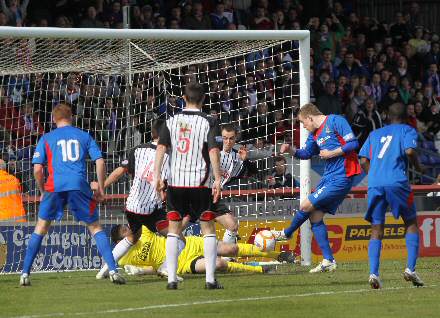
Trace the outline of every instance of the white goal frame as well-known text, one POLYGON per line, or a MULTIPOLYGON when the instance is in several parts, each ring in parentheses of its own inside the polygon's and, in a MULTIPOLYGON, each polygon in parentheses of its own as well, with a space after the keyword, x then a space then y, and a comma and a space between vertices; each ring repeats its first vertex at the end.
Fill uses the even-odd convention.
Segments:
MULTIPOLYGON (((238 41, 243 40, 296 40, 299 44, 299 72, 300 102, 301 106, 310 102, 310 32, 307 30, 267 30, 263 31, 251 30, 236 30, 232 31, 226 30, 186 30, 122 29, 103 29, 81 28, 51 28, 25 27, 21 28, 11 27, 0 27, 0 38, 18 38, 77 39, 118 39, 123 40, 140 39, 163 40, 173 40, 177 41, 182 40, 234 40, 238 41)), ((301 263, 304 265, 311 265, 311 233, 310 222, 308 221, 301 226, 301 263)), ((300 201, 304 200, 311 193, 310 169, 311 165, 309 160, 300 160, 300 201)), ((304 145, 309 133, 301 126, 300 137, 301 135, 301 145, 304 145)), ((131 75, 130 56, 128 56, 128 75, 131 75)), ((131 45, 127 44, 127 54, 129 55, 131 45)))

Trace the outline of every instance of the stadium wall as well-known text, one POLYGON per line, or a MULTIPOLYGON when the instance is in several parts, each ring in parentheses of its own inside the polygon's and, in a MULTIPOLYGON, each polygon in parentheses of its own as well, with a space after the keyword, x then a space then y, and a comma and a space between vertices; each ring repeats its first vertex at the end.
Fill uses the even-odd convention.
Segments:
MULTIPOLYGON (((43 241, 42 248, 37 256, 33 266, 33 271, 46 270, 59 271, 70 270, 99 269, 103 264, 103 259, 98 255, 96 244, 89 234, 85 226, 71 223, 61 223, 62 226, 53 226, 43 241)), ((327 217, 326 222, 329 233, 329 240, 336 259, 341 262, 356 261, 366 261, 368 257, 368 242, 370 235, 370 225, 359 215, 355 216, 340 214, 334 217, 327 217)), ((21 227, 12 225, 0 225, 0 272, 17 272, 22 269, 24 250, 35 227, 21 227)), ((440 214, 432 211, 419 213, 418 222, 420 233, 420 257, 426 257, 440 256, 440 214)), ((387 216, 382 254, 384 259, 406 259, 405 239, 404 237, 405 231, 402 221, 387 216)), ((289 219, 280 220, 280 216, 263 222, 248 218, 241 219, 239 233, 242 242, 253 244, 255 234, 264 229, 283 229, 291 223, 289 219)), ((277 245, 276 250, 291 250, 300 255, 300 232, 290 242, 277 245)), ((317 243, 313 239, 312 244, 312 261, 317 262, 322 258, 317 243)), ((186 235, 200 235, 200 228, 198 224, 194 224, 186 229, 186 235)), ((223 237, 223 228, 218 227, 218 237, 223 237)), ((104 229, 109 233, 111 225, 107 224, 104 229)), ((244 261, 251 261, 254 259, 247 259, 244 261)))

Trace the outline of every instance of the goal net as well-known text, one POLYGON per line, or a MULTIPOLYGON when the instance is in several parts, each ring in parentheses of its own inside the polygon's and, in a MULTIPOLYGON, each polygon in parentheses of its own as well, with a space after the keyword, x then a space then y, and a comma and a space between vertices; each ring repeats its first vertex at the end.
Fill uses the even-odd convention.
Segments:
MULTIPOLYGON (((16 272, 21 270, 27 244, 37 219, 39 196, 33 176, 31 160, 39 137, 54 128, 51 118, 52 108, 62 101, 72 106, 75 126, 91 133, 103 152, 109 173, 118 166, 132 148, 151 139, 150 135, 152 122, 159 118, 165 119, 180 111, 184 106, 182 95, 186 84, 193 81, 203 83, 206 94, 204 111, 217 118, 221 124, 233 123, 239 132, 236 148, 247 147, 250 160, 257 162, 258 174, 232 182, 223 190, 223 197, 239 221, 241 242, 253 242, 253 235, 260 229, 283 229, 299 205, 299 198, 310 191, 307 162, 303 163, 300 176, 300 163, 287 157, 276 157, 281 143, 300 144, 299 124, 295 119, 299 106, 308 102, 308 86, 309 52, 308 31, 234 32, 191 31, 113 30, 30 28, 20 29, 0 28, 0 144, 7 171, 21 181, 24 216, 16 211, 0 211, 0 272, 16 272)), ((67 209, 62 221, 53 223, 33 266, 33 270, 70 270, 99 268, 102 264, 94 242, 83 224, 77 224, 67 209)), ((107 189, 107 201, 99 206, 100 219, 108 233, 112 225, 124 223, 124 202, 130 187, 130 178, 124 177, 107 189)), ((302 243, 299 237, 276 249, 310 249, 310 235, 305 227, 302 243)), ((89 181, 95 180, 94 163, 88 162, 89 181)), ((200 230, 197 224, 187 228, 187 234, 198 234, 200 230)), ((304 262, 310 262, 310 255, 303 254, 304 262)), ((219 239, 224 230, 219 227, 219 239)))

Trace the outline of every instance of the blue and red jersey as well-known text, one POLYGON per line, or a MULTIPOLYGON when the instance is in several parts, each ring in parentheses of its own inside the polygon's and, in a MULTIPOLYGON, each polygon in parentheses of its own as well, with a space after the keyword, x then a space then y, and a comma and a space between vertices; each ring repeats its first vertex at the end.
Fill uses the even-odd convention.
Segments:
POLYGON ((408 161, 406 151, 408 149, 417 147, 417 131, 412 127, 405 124, 392 124, 382 128, 372 131, 360 151, 359 156, 364 157, 370 160, 370 165, 368 183, 368 187, 387 186, 392 186, 401 185, 408 186, 408 178, 407 171, 408 161))
POLYGON ((87 133, 73 126, 65 126, 54 130, 42 136, 38 143, 34 153, 32 163, 47 165, 49 175, 45 184, 45 191, 52 192, 60 192, 74 190, 78 190, 90 192, 90 187, 87 181, 87 177, 86 160, 88 155, 94 161, 103 157, 101 152, 94 139, 87 133))
MULTIPOLYGON (((319 154, 321 150, 333 150, 343 146, 352 141, 356 141, 356 137, 354 135, 350 126, 344 117, 337 115, 328 115, 322 124, 314 133, 309 135, 304 148, 297 150, 295 157, 302 159, 306 159, 319 154)), ((351 177, 360 174, 361 170, 357 154, 354 150, 353 150, 343 155, 332 158, 326 160, 323 178, 336 178, 351 177)))

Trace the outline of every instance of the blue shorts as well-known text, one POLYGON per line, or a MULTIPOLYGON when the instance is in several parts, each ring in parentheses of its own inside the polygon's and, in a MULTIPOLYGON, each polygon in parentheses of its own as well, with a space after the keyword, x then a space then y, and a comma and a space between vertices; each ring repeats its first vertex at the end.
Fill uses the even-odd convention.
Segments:
POLYGON ((413 193, 409 187, 399 186, 385 186, 381 187, 374 187, 368 188, 368 209, 365 218, 368 221, 373 224, 385 224, 385 216, 388 206, 390 206, 393 216, 397 219, 401 216, 403 220, 411 220, 416 218, 416 209, 415 207, 413 193))
POLYGON ((350 192, 352 185, 352 178, 346 178, 344 179, 322 179, 316 187, 315 191, 308 196, 309 201, 312 203, 315 208, 323 212, 332 214, 334 215, 338 207, 342 203, 346 196, 350 192))
POLYGON ((97 209, 97 203, 92 197, 92 192, 87 193, 77 190, 70 190, 72 191, 56 192, 45 192, 39 207, 38 217, 45 220, 51 221, 55 220, 60 221, 63 215, 64 209, 66 203, 77 221, 82 221, 88 224, 92 223, 98 220, 99 216, 97 209))

